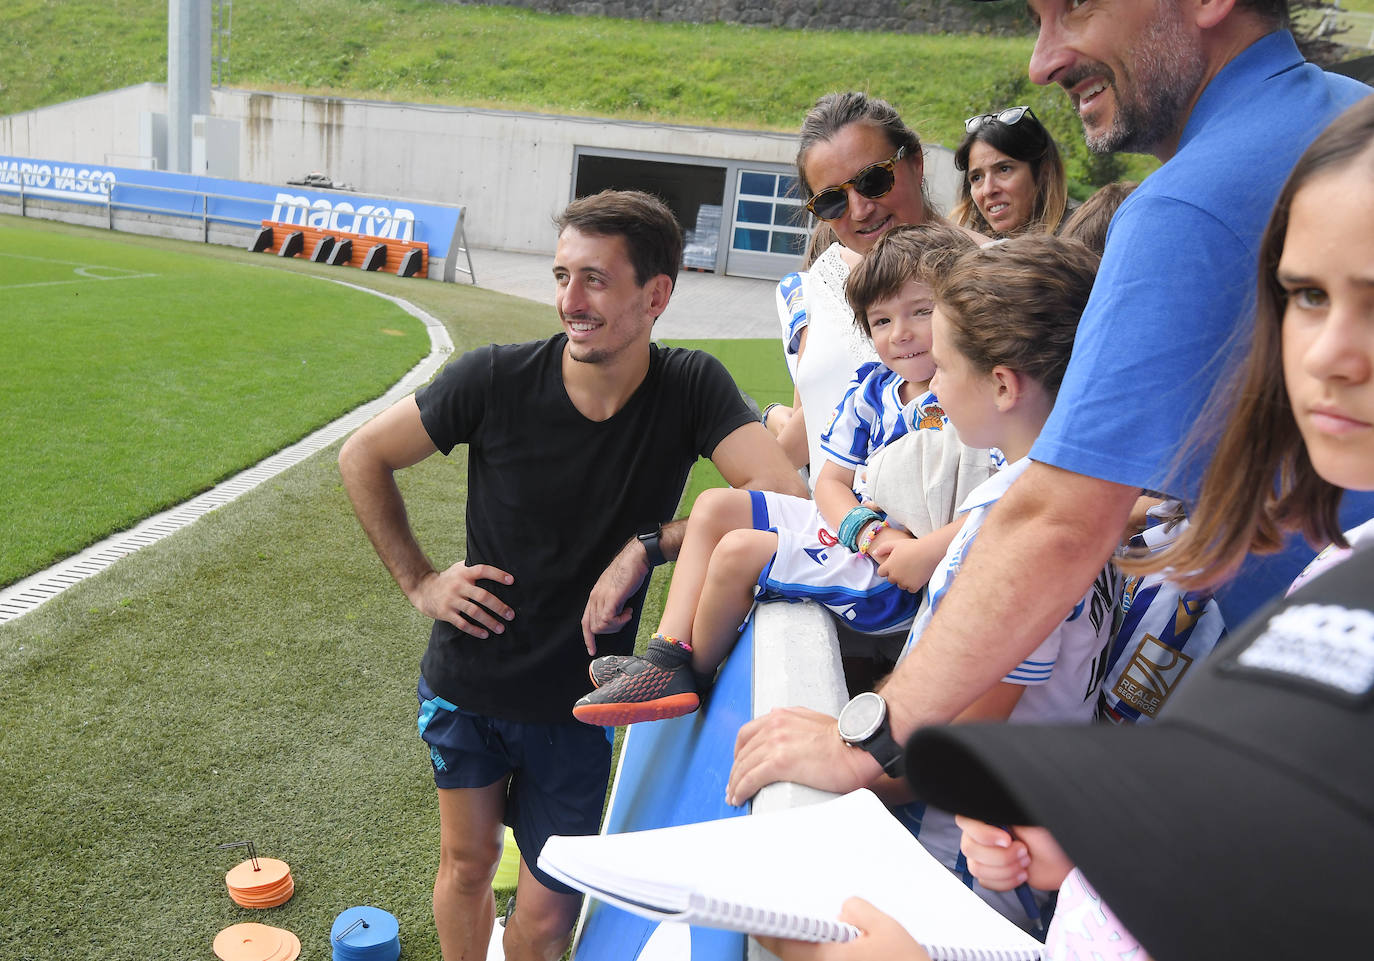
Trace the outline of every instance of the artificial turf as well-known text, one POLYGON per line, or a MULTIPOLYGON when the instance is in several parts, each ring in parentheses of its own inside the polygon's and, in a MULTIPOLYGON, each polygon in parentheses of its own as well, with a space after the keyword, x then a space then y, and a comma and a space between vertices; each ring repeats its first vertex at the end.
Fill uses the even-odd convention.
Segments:
MULTIPOLYGON (((415 736, 414 681, 429 628, 398 592, 355 522, 335 468, 336 445, 0 629, 0 838, 0 878, 0 958, 22 960, 208 958, 214 934, 233 922, 260 921, 296 931, 308 958, 325 957, 332 918, 349 906, 372 903, 396 914, 407 959, 439 958, 428 907, 439 832, 428 761, 415 736), (261 913, 238 907, 227 896, 223 874, 244 856, 215 845, 251 838, 260 854, 289 862, 298 888, 288 904, 261 913)), ((470 287, 369 275, 358 280, 414 302, 444 320, 460 350, 484 343, 544 337, 557 328, 550 308, 470 287)), ((462 557, 463 457, 430 458, 399 477, 417 535, 437 564, 462 557)), ((722 358, 759 402, 784 399, 790 391, 776 341, 701 343, 722 358)), ((225 265, 252 265, 251 254, 122 236, 125 245, 225 265)), ((322 275, 328 267, 274 261, 251 276, 322 275)), ((668 571, 658 573, 641 625, 656 623, 668 571)), ((49 225, 23 227, 77 239, 102 232, 49 225)), ((410 364, 398 360, 386 376, 394 381, 410 364)), ((693 490, 711 481, 698 470, 693 490)))
POLYGON ((192 495, 385 391, 403 371, 430 351, 424 325, 388 301, 345 287, 262 267, 260 261, 235 262, 128 243, 123 236, 94 231, 69 233, 9 217, 0 219, 0 294, 5 303, 0 371, 6 399, 0 407, 0 562, 0 587, 192 495))

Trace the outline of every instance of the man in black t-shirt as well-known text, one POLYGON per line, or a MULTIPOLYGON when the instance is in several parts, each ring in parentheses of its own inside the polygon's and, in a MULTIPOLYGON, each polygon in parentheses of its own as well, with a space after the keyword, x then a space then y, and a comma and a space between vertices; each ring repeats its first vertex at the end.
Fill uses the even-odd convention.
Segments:
POLYGON ((580 901, 577 893, 539 871, 535 862, 548 835, 596 832, 611 758, 606 732, 571 719, 571 704, 592 687, 586 671, 590 654, 631 652, 651 566, 676 557, 685 522, 670 522, 693 462, 708 455, 731 485, 806 495, 804 486, 773 439, 751 413, 724 368, 707 354, 651 344, 652 325, 668 304, 681 256, 681 231, 668 208, 644 193, 610 191, 573 202, 559 218, 554 274, 562 333, 547 341, 476 349, 454 360, 431 384, 361 427, 343 446, 339 465, 357 516, 380 556, 414 607, 434 619, 419 686, 421 733, 430 750, 440 805, 441 853, 433 910, 444 959, 484 956, 495 913, 490 882, 500 856, 503 821, 512 825, 522 856, 516 909, 503 936, 507 959, 556 959, 565 950, 580 901), (467 557, 440 570, 428 560, 411 531, 393 473, 460 444, 468 444, 467 557))

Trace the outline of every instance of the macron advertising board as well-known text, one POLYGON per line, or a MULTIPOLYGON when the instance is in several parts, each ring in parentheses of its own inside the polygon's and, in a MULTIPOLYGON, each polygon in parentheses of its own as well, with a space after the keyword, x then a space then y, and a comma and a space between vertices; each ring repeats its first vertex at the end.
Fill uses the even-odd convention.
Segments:
POLYGON ((244 182, 204 176, 103 165, 78 164, 0 155, 0 193, 5 193, 193 218, 254 227, 264 220, 317 228, 344 235, 368 235, 392 240, 426 242, 431 260, 448 261, 462 224, 463 207, 423 203, 346 192, 244 182))

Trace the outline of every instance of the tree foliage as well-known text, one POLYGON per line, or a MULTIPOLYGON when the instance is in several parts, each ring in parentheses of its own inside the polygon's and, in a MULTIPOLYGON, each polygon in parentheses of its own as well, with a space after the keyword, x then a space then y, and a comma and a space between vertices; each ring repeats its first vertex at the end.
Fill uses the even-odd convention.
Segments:
POLYGON ((1349 26, 1340 22, 1334 15, 1336 9, 1331 3, 1320 0, 1289 0, 1289 13, 1290 27, 1300 50, 1306 59, 1327 68, 1348 56, 1348 50, 1338 39, 1349 30, 1349 26))

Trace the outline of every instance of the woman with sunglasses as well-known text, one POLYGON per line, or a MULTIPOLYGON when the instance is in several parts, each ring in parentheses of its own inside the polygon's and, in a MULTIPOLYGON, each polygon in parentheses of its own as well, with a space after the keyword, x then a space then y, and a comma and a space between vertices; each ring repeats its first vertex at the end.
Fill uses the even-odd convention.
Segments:
MULTIPOLYGON (((818 100, 803 122, 796 162, 799 182, 808 209, 836 239, 805 271, 784 278, 778 288, 778 310, 796 389, 793 411, 780 410, 769 420, 780 425, 777 437, 794 465, 817 465, 810 482, 826 459, 820 441, 860 365, 879 360, 870 340, 856 323, 844 291, 852 268, 891 228, 943 222, 924 192, 922 143, 890 103, 859 92, 829 93, 818 100)), ((866 689, 894 663, 905 639, 903 635, 883 637, 845 633, 840 639, 845 676, 853 689, 866 689)))
POLYGON ((852 267, 890 228, 941 220, 926 196, 923 181, 923 156, 920 140, 888 102, 858 92, 830 93, 819 99, 803 121, 796 163, 800 187, 809 199, 806 206, 839 240, 814 259, 805 272, 787 275, 778 286, 778 307, 788 359, 796 384, 795 405, 789 420, 785 408, 774 417, 780 440, 796 465, 821 464, 820 437, 855 371, 863 363, 877 359, 871 344, 856 325, 845 296, 845 283, 852 267))
POLYGON ((964 173, 958 202, 951 216, 960 224, 998 238, 1029 232, 1055 232, 1064 218, 1067 205, 1066 177, 1062 160, 1052 137, 1027 106, 1016 106, 991 114, 974 116, 966 120, 966 134, 955 152, 955 167, 964 173))

